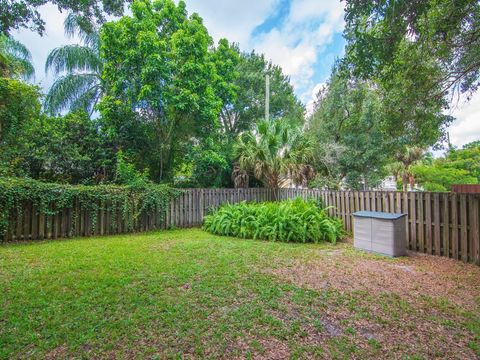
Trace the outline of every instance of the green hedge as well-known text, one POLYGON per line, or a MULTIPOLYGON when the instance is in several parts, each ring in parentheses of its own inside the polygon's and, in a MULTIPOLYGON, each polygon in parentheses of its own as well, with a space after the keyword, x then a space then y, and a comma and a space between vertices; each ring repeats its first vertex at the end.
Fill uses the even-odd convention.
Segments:
POLYGON ((115 211, 120 209, 128 230, 132 229, 134 220, 141 214, 152 210, 156 208, 161 210, 166 209, 171 199, 179 195, 182 191, 163 185, 147 184, 140 186, 96 185, 98 186, 69 185, 46 183, 30 179, 6 178, 0 178, 0 236, 4 235, 12 220, 12 213, 21 214, 25 203, 30 201, 38 212, 48 215, 54 215, 63 209, 73 207, 75 201, 81 209, 90 211, 92 227, 96 225, 96 216, 102 205, 108 202, 110 210, 115 211))
POLYGON ((278 202, 248 203, 231 204, 223 205, 213 213, 205 217, 203 229, 215 234, 245 238, 262 239, 274 241, 297 242, 314 242, 327 241, 334 243, 342 236, 343 232, 342 222, 338 219, 329 217, 319 203, 313 200, 306 201, 300 198, 278 202))

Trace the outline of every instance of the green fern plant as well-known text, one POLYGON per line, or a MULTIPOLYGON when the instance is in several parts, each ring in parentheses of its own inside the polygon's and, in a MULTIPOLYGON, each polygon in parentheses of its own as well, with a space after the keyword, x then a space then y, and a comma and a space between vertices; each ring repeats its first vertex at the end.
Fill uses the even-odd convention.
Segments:
POLYGON ((304 243, 326 241, 334 243, 343 235, 343 223, 338 219, 329 217, 327 213, 328 208, 324 208, 320 202, 313 200, 304 200, 298 197, 297 199, 278 202, 248 203, 244 202, 236 204, 224 204, 209 215, 205 217, 203 228, 207 231, 218 235, 267 240, 271 241, 298 242, 304 243))

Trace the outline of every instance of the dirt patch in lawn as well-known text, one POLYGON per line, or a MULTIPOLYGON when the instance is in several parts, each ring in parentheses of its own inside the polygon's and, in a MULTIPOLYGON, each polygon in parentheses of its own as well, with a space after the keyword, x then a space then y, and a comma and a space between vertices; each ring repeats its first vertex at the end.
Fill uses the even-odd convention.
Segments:
POLYGON ((407 257, 393 259, 367 255, 354 251, 348 247, 321 255, 314 260, 306 262, 300 260, 288 266, 269 271, 298 285, 305 286, 317 290, 323 290, 330 287, 343 291, 364 291, 370 294, 391 293, 397 294, 409 302, 423 296, 446 299, 466 310, 473 310, 478 307, 480 299, 480 267, 451 259, 415 253, 409 253, 407 257))
MULTIPOLYGON (((448 358, 453 359, 480 358, 479 346, 480 340, 480 319, 478 315, 480 308, 480 270, 478 266, 466 264, 450 259, 411 253, 408 257, 393 259, 359 253, 344 245, 338 251, 318 254, 314 259, 295 261, 286 266, 267 271, 298 286, 318 291, 320 295, 317 304, 308 305, 309 310, 317 307, 319 314, 317 319, 305 318, 303 324, 305 336, 300 340, 307 346, 321 345, 324 349, 326 358, 335 357, 339 350, 341 355, 356 358, 374 358, 380 356, 387 358, 415 357, 426 358, 448 358), (321 330, 312 326, 313 320, 320 324, 321 330)), ((289 321, 289 312, 296 319, 302 318, 295 304, 286 303, 283 311, 276 316, 283 321, 289 321)))

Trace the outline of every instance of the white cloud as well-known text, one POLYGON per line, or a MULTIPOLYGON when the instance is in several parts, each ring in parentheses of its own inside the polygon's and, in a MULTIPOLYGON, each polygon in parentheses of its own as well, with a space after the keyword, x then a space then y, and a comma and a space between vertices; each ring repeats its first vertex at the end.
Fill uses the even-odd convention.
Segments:
POLYGON ((453 145, 460 147, 467 143, 478 140, 480 140, 480 92, 476 92, 469 102, 462 101, 452 112, 452 114, 456 119, 449 129, 450 139, 453 145))
POLYGON ((245 0, 241 1, 223 0, 186 0, 187 8, 190 12, 195 12, 199 13, 213 38, 217 41, 221 38, 226 38, 230 41, 239 43, 243 48, 248 46, 251 32, 262 23, 278 4, 279 0, 245 0))
POLYGON ((293 84, 302 100, 308 103, 313 88, 315 85, 311 77, 318 71, 314 67, 326 45, 331 43, 333 35, 342 31, 344 26, 343 16, 344 4, 338 1, 296 0, 291 3, 290 12, 280 28, 274 28, 269 32, 252 39, 252 47, 265 54, 275 63, 280 65, 286 74, 290 76, 293 84))

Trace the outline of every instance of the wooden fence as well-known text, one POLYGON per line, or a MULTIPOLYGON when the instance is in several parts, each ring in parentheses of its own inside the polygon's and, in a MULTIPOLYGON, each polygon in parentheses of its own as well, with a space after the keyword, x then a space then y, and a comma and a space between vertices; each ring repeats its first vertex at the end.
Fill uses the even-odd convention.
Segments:
POLYGON ((188 189, 179 197, 171 202, 166 214, 161 214, 158 210, 142 215, 134 221, 132 227, 128 228, 119 209, 112 210, 106 203, 101 205, 93 224, 91 214, 77 206, 60 210, 57 215, 49 216, 39 214, 31 204, 26 204, 15 220, 5 234, 5 241, 45 239, 125 233, 129 231, 144 231, 174 227, 185 228, 201 225, 204 215, 221 204, 229 202, 279 200, 298 197, 321 199, 324 204, 329 207, 328 214, 341 218, 347 231, 353 231, 353 213, 362 210, 406 213, 408 248, 415 251, 458 259, 480 265, 480 194, 437 193, 421 192, 339 191, 332 191, 281 189, 275 197, 271 189, 252 188, 250 189, 188 189))

